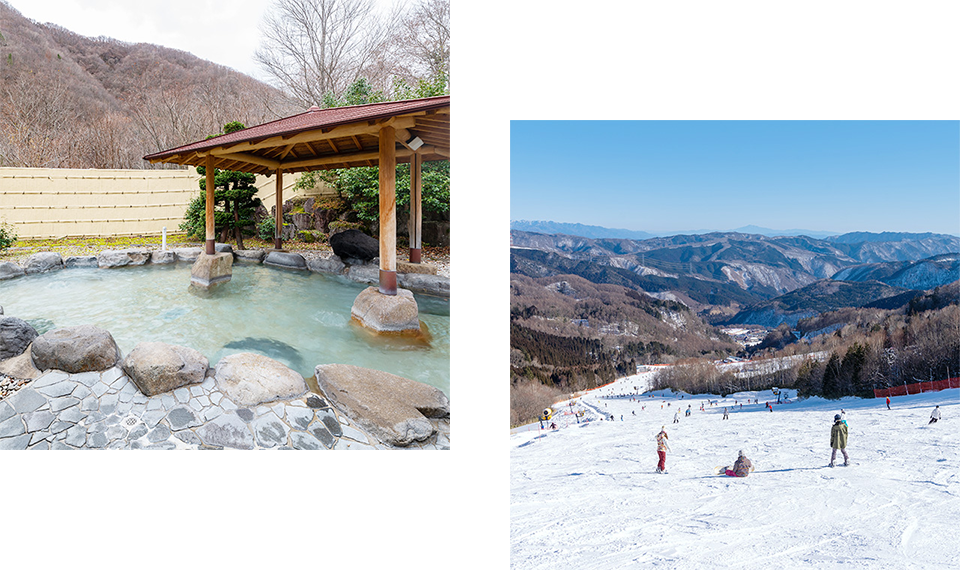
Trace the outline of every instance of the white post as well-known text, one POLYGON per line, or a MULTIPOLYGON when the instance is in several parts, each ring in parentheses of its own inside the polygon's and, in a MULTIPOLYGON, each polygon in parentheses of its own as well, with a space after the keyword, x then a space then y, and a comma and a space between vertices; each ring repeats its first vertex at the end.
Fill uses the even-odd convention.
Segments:
POLYGON ((162 229, 162 251, 166 251, 167 248, 166 244, 166 240, 167 228, 164 226, 162 229))

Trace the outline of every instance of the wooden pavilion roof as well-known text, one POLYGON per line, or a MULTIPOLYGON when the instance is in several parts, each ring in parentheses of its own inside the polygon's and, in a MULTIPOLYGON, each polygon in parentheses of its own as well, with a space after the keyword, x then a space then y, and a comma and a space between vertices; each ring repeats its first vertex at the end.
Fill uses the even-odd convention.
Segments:
POLYGON ((379 130, 386 125, 396 129, 398 163, 410 162, 413 151, 405 144, 416 136, 424 142, 419 151, 424 161, 449 159, 449 134, 450 100, 447 96, 326 109, 314 107, 303 113, 217 137, 148 155, 143 158, 153 163, 171 163, 205 167, 207 155, 213 155, 215 168, 268 175, 281 168, 284 173, 377 165, 379 158, 379 130))

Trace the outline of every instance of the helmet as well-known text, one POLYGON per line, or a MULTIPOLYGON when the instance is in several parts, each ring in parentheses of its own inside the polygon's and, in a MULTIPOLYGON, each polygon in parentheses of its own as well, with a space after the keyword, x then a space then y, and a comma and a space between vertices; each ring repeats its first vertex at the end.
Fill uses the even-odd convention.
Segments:
POLYGON ((834 418, 835 421, 840 421, 841 419, 841 417, 838 413, 834 418))

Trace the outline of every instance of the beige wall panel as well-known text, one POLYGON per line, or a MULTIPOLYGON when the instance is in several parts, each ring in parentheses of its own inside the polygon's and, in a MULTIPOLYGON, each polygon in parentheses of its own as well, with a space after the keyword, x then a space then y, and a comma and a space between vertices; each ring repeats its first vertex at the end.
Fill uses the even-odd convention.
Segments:
MULTIPOLYGON (((152 235, 161 233, 164 225, 169 233, 177 232, 189 203, 200 193, 197 170, 116 170, 0 168, 0 220, 13 226, 17 235, 23 238, 49 238, 83 236, 152 235)), ((275 177, 258 176, 256 184, 259 189, 257 195, 269 209, 275 201, 275 177)), ((296 196, 293 186, 299 178, 298 174, 284 176, 283 197, 287 199, 296 196)), ((336 195, 331 188, 325 187, 309 195, 336 195)))

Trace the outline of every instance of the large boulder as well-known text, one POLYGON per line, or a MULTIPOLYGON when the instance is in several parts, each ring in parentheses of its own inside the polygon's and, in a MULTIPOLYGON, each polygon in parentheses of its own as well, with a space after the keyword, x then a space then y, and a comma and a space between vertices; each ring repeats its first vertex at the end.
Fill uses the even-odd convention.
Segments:
POLYGON ((262 355, 253 353, 239 353, 223 357, 218 363, 215 370, 215 380, 220 391, 233 401, 242 406, 254 406, 265 402, 298 397, 306 393, 308 388, 304 379, 301 375, 279 362, 262 355))
POLYGON ((340 274, 346 267, 339 257, 335 255, 328 256, 318 255, 311 255, 306 258, 306 264, 308 269, 313 272, 318 272, 340 274))
POLYGON ((201 253, 204 253, 204 249, 199 247, 188 247, 184 248, 176 248, 172 250, 175 254, 178 260, 181 261, 193 262, 197 260, 201 253))
POLYGON ((199 287, 203 289, 208 289, 216 285, 229 281, 232 277, 233 254, 224 252, 211 255, 204 253, 200 255, 194 263, 191 269, 191 285, 199 287))
POLYGON ((335 254, 342 259, 351 258, 367 261, 379 256, 379 241, 355 229, 350 229, 331 236, 329 242, 335 254))
POLYGON ((382 371, 342 364, 329 364, 316 366, 316 377, 319 388, 336 407, 357 423, 360 427, 386 444, 396 446, 406 446, 416 441, 424 441, 436 432, 429 418, 450 418, 449 399, 442 391, 434 387, 382 371))
POLYGON ((264 250, 237 250, 233 252, 236 262, 262 263, 264 256, 264 250))
POLYGON ((145 395, 152 396, 177 389, 185 385, 202 383, 208 367, 208 359, 198 351, 191 348, 159 342, 140 342, 123 360, 121 366, 127 375, 145 395))
POLYGON ((108 331, 92 325, 82 325, 55 329, 37 337, 34 341, 31 349, 34 363, 39 370, 57 369, 70 373, 76 373, 107 370, 115 365, 120 358, 120 352, 112 336, 108 331))
POLYGON ((97 256, 69 256, 64 259, 64 268, 94 268, 99 267, 99 264, 97 256))
POLYGON ((351 316, 364 326, 380 333, 393 333, 416 332, 420 331, 420 323, 417 303, 412 292, 405 289, 398 289, 396 295, 387 295, 380 293, 378 287, 368 287, 357 296, 351 309, 351 316))
POLYGON ((306 262, 301 254, 287 252, 269 251, 266 255, 263 261, 263 265, 269 265, 283 268, 301 270, 307 270, 306 262))
POLYGON ((30 347, 28 346, 26 350, 21 354, 4 360, 0 360, 0 373, 9 377, 20 379, 34 379, 41 375, 41 371, 36 368, 33 363, 30 347))
POLYGON ((109 268, 144 265, 150 261, 151 254, 151 250, 125 249, 123 250, 106 250, 101 252, 97 257, 99 268, 109 268))
POLYGON ((177 262, 177 255, 171 250, 156 250, 151 252, 150 259, 150 263, 155 264, 171 264, 177 262))
POLYGON ((14 262, 0 262, 0 280, 4 280, 22 276, 25 274, 24 269, 14 262))
POLYGON ((38 334, 34 327, 25 321, 15 317, 0 317, 0 360, 5 360, 22 354, 33 341, 37 338, 38 334))
POLYGON ((62 259, 59 253, 53 252, 39 252, 28 257, 24 264, 24 272, 28 274, 41 273, 49 271, 62 269, 64 267, 62 259))

